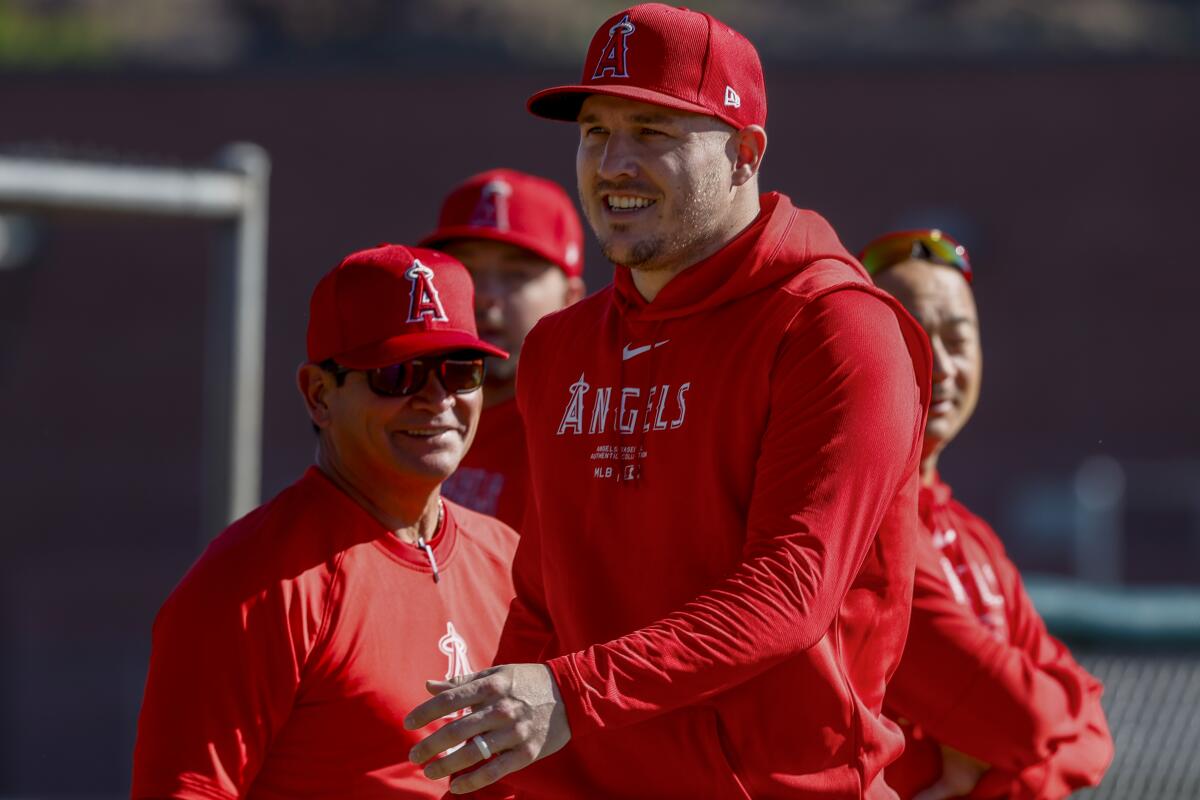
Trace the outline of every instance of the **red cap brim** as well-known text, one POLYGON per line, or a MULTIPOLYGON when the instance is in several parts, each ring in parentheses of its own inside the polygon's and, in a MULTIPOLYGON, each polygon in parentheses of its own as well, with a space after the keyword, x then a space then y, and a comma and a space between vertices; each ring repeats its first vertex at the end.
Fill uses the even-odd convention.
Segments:
POLYGON ((333 358, 339 365, 352 369, 369 369, 386 366, 426 355, 459 350, 477 351, 484 355, 507 359, 508 353, 467 332, 440 330, 433 330, 420 333, 408 333, 337 355, 333 358))
POLYGON ((739 130, 743 127, 741 123, 710 108, 661 92, 641 87, 603 84, 571 85, 554 87, 542 90, 529 97, 527 101, 527 110, 536 116, 553 120, 576 122, 583 103, 588 96, 599 94, 628 99, 717 118, 739 130))

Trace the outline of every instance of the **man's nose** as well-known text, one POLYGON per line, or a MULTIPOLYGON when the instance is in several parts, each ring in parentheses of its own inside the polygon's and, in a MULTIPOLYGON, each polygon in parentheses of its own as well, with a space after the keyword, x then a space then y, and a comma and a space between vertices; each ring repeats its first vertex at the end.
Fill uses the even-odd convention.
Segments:
POLYGON ((947 349, 939 337, 932 337, 931 342, 932 356, 932 381, 935 385, 954 374, 953 362, 947 349))
POLYGON ((637 176, 637 162, 633 152, 631 138, 622 134, 610 134, 606 142, 600 158, 597 171, 598 177, 610 181, 637 176))
POLYGON ((477 308, 496 304, 502 301, 508 292, 506 282, 502 276, 489 273, 476 274, 473 277, 475 289, 475 300, 477 308))
POLYGON ((477 323, 482 322, 497 322, 501 316, 502 307, 505 296, 505 291, 494 282, 478 283, 476 287, 474 310, 477 323))
POLYGON ((424 384, 412 397, 412 406, 438 412, 453 405, 455 395, 446 390, 439 376, 437 368, 433 368, 429 372, 424 384))

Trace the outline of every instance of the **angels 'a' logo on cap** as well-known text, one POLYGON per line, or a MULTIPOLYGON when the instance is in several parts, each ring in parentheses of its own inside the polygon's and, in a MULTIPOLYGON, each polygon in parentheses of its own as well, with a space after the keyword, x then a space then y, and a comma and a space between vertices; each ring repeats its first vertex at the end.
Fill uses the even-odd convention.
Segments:
POLYGON ((480 197, 469 220, 469 225, 477 227, 489 227, 504 231, 509 230, 509 204, 508 199, 513 193, 513 188, 509 183, 501 179, 496 179, 488 182, 482 188, 480 197))
POLYGON ((413 264, 403 273, 411 282, 409 315, 406 322, 414 323, 426 318, 439 322, 448 322, 449 318, 444 309, 434 282, 435 272, 414 258, 413 264))
POLYGON ((628 38, 636 29, 627 14, 609 29, 609 39, 603 48, 591 80, 600 79, 606 75, 616 78, 628 78, 627 60, 628 38))

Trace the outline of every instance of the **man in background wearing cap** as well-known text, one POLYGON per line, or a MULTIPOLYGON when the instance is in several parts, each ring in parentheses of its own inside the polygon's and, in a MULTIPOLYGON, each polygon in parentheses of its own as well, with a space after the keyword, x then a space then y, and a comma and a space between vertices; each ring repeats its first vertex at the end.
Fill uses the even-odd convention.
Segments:
POLYGON ((473 446, 453 476, 443 485, 441 494, 469 508, 493 516, 519 530, 523 519, 528 495, 528 474, 524 430, 515 399, 516 370, 523 341, 538 320, 583 298, 582 227, 570 197, 554 182, 515 170, 496 169, 473 176, 452 190, 443 203, 436 230, 420 243, 452 255, 469 269, 475 285, 476 320, 481 338, 510 352, 510 358, 489 368, 484 393, 484 410, 473 446))
POLYGON ((955 500, 936 468, 940 454, 970 420, 979 396, 982 367, 978 317, 971 287, 972 270, 965 248, 938 230, 915 230, 888 234, 869 244, 859 257, 879 286, 899 299, 929 335, 933 354, 932 401, 924 437, 919 504, 920 521, 912 617, 904 657, 887 690, 887 709, 903 719, 908 744, 900 759, 886 769, 886 780, 906 799, 933 800, 952 797, 1054 799, 1099 782, 1113 756, 1113 745, 1100 701, 1102 687, 1045 628, 998 536, 987 524, 955 500))
POLYGON ((133 798, 300 797, 441 797, 447 785, 423 777, 404 756, 419 736, 402 728, 402 715, 425 695, 425 679, 466 674, 491 662, 513 589, 508 571, 517 535, 503 524, 440 499, 438 489, 470 446, 481 408, 484 356, 504 357, 506 353, 476 336, 470 278, 461 264, 437 252, 387 245, 351 254, 320 281, 311 299, 307 362, 298 371, 299 388, 319 437, 316 461, 296 483, 219 534, 168 599, 155 621, 151 662, 134 755, 133 798))
POLYGON ((616 14, 593 37, 580 85, 545 90, 529 99, 533 114, 578 123, 577 178, 584 211, 615 271, 614 285, 539 323, 526 342, 516 391, 527 429, 534 507, 513 566, 517 593, 493 670, 430 686, 438 694, 409 715, 414 727, 472 706, 474 711, 414 747, 413 758, 435 777, 457 772, 451 791, 469 791, 503 776, 521 797, 639 797, 672 798, 894 797, 881 773, 904 745, 900 729, 881 714, 885 683, 899 660, 906 632, 913 571, 918 461, 929 385, 927 339, 894 299, 876 289, 824 220, 776 193, 758 195, 757 175, 766 146, 766 98, 758 56, 747 39, 706 14, 651 3, 616 14), (435 760, 437 754, 466 740, 482 742, 435 760))

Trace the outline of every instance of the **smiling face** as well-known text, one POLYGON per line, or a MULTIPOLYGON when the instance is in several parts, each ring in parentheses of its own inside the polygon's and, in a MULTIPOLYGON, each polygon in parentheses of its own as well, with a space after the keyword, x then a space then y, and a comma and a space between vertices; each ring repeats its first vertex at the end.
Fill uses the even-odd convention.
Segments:
POLYGON ((932 398, 925 434, 924 457, 936 456, 963 428, 975 410, 979 397, 982 369, 978 316, 972 292, 963 275, 957 269, 921 260, 909 260, 888 268, 874 277, 877 285, 897 298, 924 329, 929 337, 933 353, 932 398))
POLYGON ((445 480, 457 467, 473 439, 482 406, 482 389, 463 394, 448 393, 435 374, 430 374, 424 386, 413 395, 397 397, 379 396, 368 386, 365 373, 356 370, 346 374, 340 387, 331 373, 311 364, 301 367, 300 388, 308 403, 310 415, 320 430, 322 455, 368 497, 386 496, 398 486, 422 485, 433 486, 445 480))
POLYGON ((738 143, 735 129, 714 118, 615 97, 593 95, 584 100, 579 117, 580 141, 577 153, 577 178, 581 205, 607 259, 638 271, 679 270, 712 254, 737 234, 746 222, 736 211, 737 184, 746 182, 738 175, 738 143))

